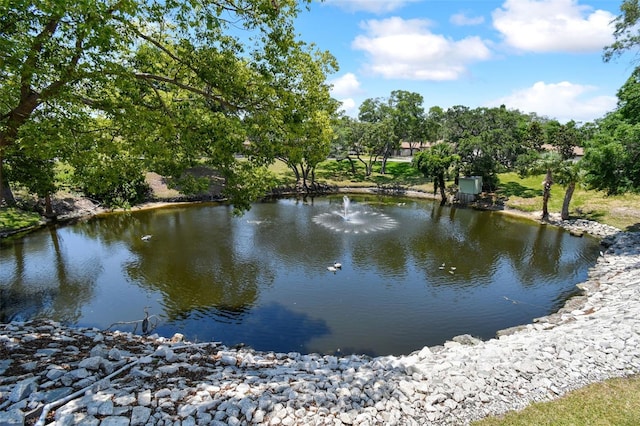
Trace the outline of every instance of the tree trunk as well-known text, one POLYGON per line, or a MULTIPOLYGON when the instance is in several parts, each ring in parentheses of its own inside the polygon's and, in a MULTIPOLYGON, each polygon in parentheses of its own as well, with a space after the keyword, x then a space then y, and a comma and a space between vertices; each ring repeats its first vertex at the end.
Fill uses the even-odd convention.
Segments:
POLYGON ((305 168, 303 164, 300 167, 301 172, 300 174, 302 178, 302 185, 305 191, 309 192, 309 188, 307 184, 307 175, 308 171, 305 168))
POLYGON ((52 208, 51 197, 48 193, 45 197, 45 217, 50 218, 56 217, 55 216, 55 215, 52 208))
POLYGON ((370 157, 368 162, 363 159, 358 155, 357 154, 357 159, 364 165, 365 169, 365 177, 367 177, 371 175, 372 161, 371 157, 370 157))
POLYGON ((374 160, 370 157, 368 161, 369 162, 365 162, 365 177, 367 177, 371 176, 374 160))
POLYGON ((562 220, 568 220, 569 218, 569 207, 575 188, 576 183, 575 182, 571 182, 567 187, 565 194, 565 195, 562 208, 561 215, 562 220))
POLYGON ((9 183, 6 179, 3 173, 4 158, 3 157, 2 149, 0 149, 0 207, 5 203, 9 206, 14 206, 16 203, 9 183))
POLYGON ((549 215, 548 208, 548 202, 550 197, 550 193, 551 187, 553 183, 552 178, 552 174, 551 169, 548 169, 546 175, 545 179, 543 182, 543 208, 541 220, 547 220, 549 215))
POLYGON ((439 188, 440 189, 441 199, 440 205, 443 206, 445 205, 447 200, 446 196, 445 183, 444 174, 440 174, 437 179, 439 188))
POLYGON ((295 164, 291 164, 290 167, 292 170, 294 174, 297 183, 298 182, 300 181, 300 173, 296 165, 295 164))
POLYGON ((355 177, 356 173, 355 162, 353 160, 350 156, 347 156, 347 160, 349 161, 351 168, 351 172, 355 177))

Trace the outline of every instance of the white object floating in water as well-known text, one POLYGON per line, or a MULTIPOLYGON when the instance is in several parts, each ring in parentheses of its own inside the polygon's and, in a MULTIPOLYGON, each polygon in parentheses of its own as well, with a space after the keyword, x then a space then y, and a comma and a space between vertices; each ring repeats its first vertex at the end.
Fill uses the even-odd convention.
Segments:
POLYGON ((145 235, 141 237, 141 240, 144 241, 149 241, 152 237, 152 235, 145 235))
POLYGON ((339 269, 343 268, 342 267, 342 264, 338 262, 334 262, 334 268, 339 269))
POLYGON ((335 272, 334 273, 337 271, 336 267, 332 266, 328 266, 327 269, 328 270, 331 272, 335 272))
POLYGON ((454 274, 454 271, 452 270, 449 271, 450 274, 454 274))
POLYGON ((454 271, 458 268, 455 267, 454 266, 450 267, 451 270, 454 271))

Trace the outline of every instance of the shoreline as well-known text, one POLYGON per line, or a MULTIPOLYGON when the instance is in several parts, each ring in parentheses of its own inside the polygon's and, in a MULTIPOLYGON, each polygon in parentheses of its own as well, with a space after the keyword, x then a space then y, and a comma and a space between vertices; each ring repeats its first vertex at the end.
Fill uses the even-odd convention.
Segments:
POLYGON ((413 424, 456 425, 522 408, 535 401, 553 400, 572 390, 613 377, 640 374, 640 233, 619 232, 608 237, 608 247, 589 273, 587 281, 577 285, 584 293, 579 303, 569 303, 558 312, 499 334, 484 342, 469 336, 458 336, 441 346, 427 347, 408 355, 375 357, 263 352, 245 348, 229 348, 217 342, 184 342, 179 334, 170 339, 155 336, 143 337, 129 333, 66 327, 50 322, 0 324, 0 422, 16 419, 30 425, 39 417, 62 424, 173 424, 177 421, 187 424, 413 424))
MULTIPOLYGON (((126 209, 122 208, 105 208, 84 197, 77 197, 65 198, 64 207, 67 212, 58 215, 53 219, 43 217, 40 224, 18 229, 0 232, 0 239, 17 236, 22 236, 52 224, 72 224, 78 221, 86 220, 103 215, 150 210, 184 205, 208 203, 225 203, 226 199, 209 196, 209 199, 198 200, 194 199, 154 198, 126 209)), ((592 222, 582 219, 570 219, 566 221, 561 220, 559 213, 551 213, 549 219, 545 221, 541 220, 541 211, 530 212, 502 206, 473 203, 466 205, 447 203, 447 207, 476 209, 474 210, 496 212, 513 217, 534 221, 542 225, 553 225, 563 227, 571 232, 571 225, 568 229, 566 224, 576 221, 592 222)), ((406 190, 398 191, 381 189, 376 187, 346 187, 337 187, 332 191, 314 194, 314 196, 325 196, 333 194, 367 194, 385 196, 394 196, 419 199, 438 200, 440 196, 418 190, 406 190)), ((283 192, 273 194, 266 197, 294 197, 305 196, 305 194, 283 192)), ((596 233, 595 237, 602 237, 596 233)))

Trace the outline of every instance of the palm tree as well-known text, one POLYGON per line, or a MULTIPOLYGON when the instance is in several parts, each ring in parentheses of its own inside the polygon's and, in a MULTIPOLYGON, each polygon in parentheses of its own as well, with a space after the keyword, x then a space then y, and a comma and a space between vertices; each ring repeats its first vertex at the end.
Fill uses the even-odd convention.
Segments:
POLYGON ((544 153, 533 152, 520 157, 518 160, 519 175, 524 176, 545 173, 545 178, 542 183, 543 187, 543 198, 542 215, 541 220, 548 220, 549 215, 548 204, 551 194, 551 188, 553 184, 553 172, 558 169, 563 162, 561 155, 556 152, 549 151, 544 153))
POLYGON ((559 165, 555 173, 556 175, 556 181, 560 184, 566 187, 562 208, 561 215, 562 220, 569 220, 569 206, 577 183, 580 182, 584 173, 579 163, 571 160, 564 160, 559 165))

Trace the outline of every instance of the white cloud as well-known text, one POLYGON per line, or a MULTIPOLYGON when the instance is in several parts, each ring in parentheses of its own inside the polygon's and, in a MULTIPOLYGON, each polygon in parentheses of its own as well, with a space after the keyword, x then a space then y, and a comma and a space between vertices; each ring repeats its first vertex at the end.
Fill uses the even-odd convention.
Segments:
POLYGON ((484 21, 484 16, 470 17, 463 13, 458 13, 450 16, 450 22, 455 25, 460 26, 470 26, 482 24, 484 21))
POLYGON ((332 86, 331 94, 336 98, 355 95, 361 93, 360 84, 355 74, 351 73, 347 73, 342 76, 335 79, 328 81, 332 86))
POLYGON ((394 78, 418 80, 432 80, 441 81, 458 79, 467 72, 467 65, 473 62, 489 59, 490 52, 485 42, 478 37, 468 37, 458 41, 452 40, 441 35, 433 34, 428 28, 431 22, 420 19, 403 19, 396 16, 382 20, 370 20, 360 24, 367 34, 357 36, 352 43, 353 48, 367 52, 370 60, 366 67, 369 72, 389 79, 394 78))
POLYGON ((598 96, 588 97, 588 93, 594 91, 596 87, 570 83, 566 81, 558 83, 547 83, 540 81, 528 88, 516 91, 505 97, 490 102, 487 106, 498 106, 503 104, 510 109, 517 109, 524 113, 534 112, 541 116, 546 116, 552 119, 556 119, 561 122, 566 122, 572 120, 585 122, 592 121, 615 109, 617 101, 616 96, 598 96))
POLYGON ((352 117, 356 117, 358 115, 359 109, 354 99, 350 98, 345 98, 347 99, 340 99, 339 102, 341 102, 341 106, 339 109, 345 113, 347 115, 352 117))
POLYGON ((616 17, 609 12, 602 10, 594 10, 590 7, 577 4, 579 0, 506 0, 503 5, 492 13, 494 27, 503 35, 505 43, 520 50, 538 52, 595 52, 600 51, 607 45, 613 42, 613 28, 611 21, 616 17))
POLYGON ((334 5, 344 10, 352 12, 363 11, 377 14, 388 13, 400 9, 406 4, 410 3, 417 0, 326 0, 323 2, 330 5, 334 5))

